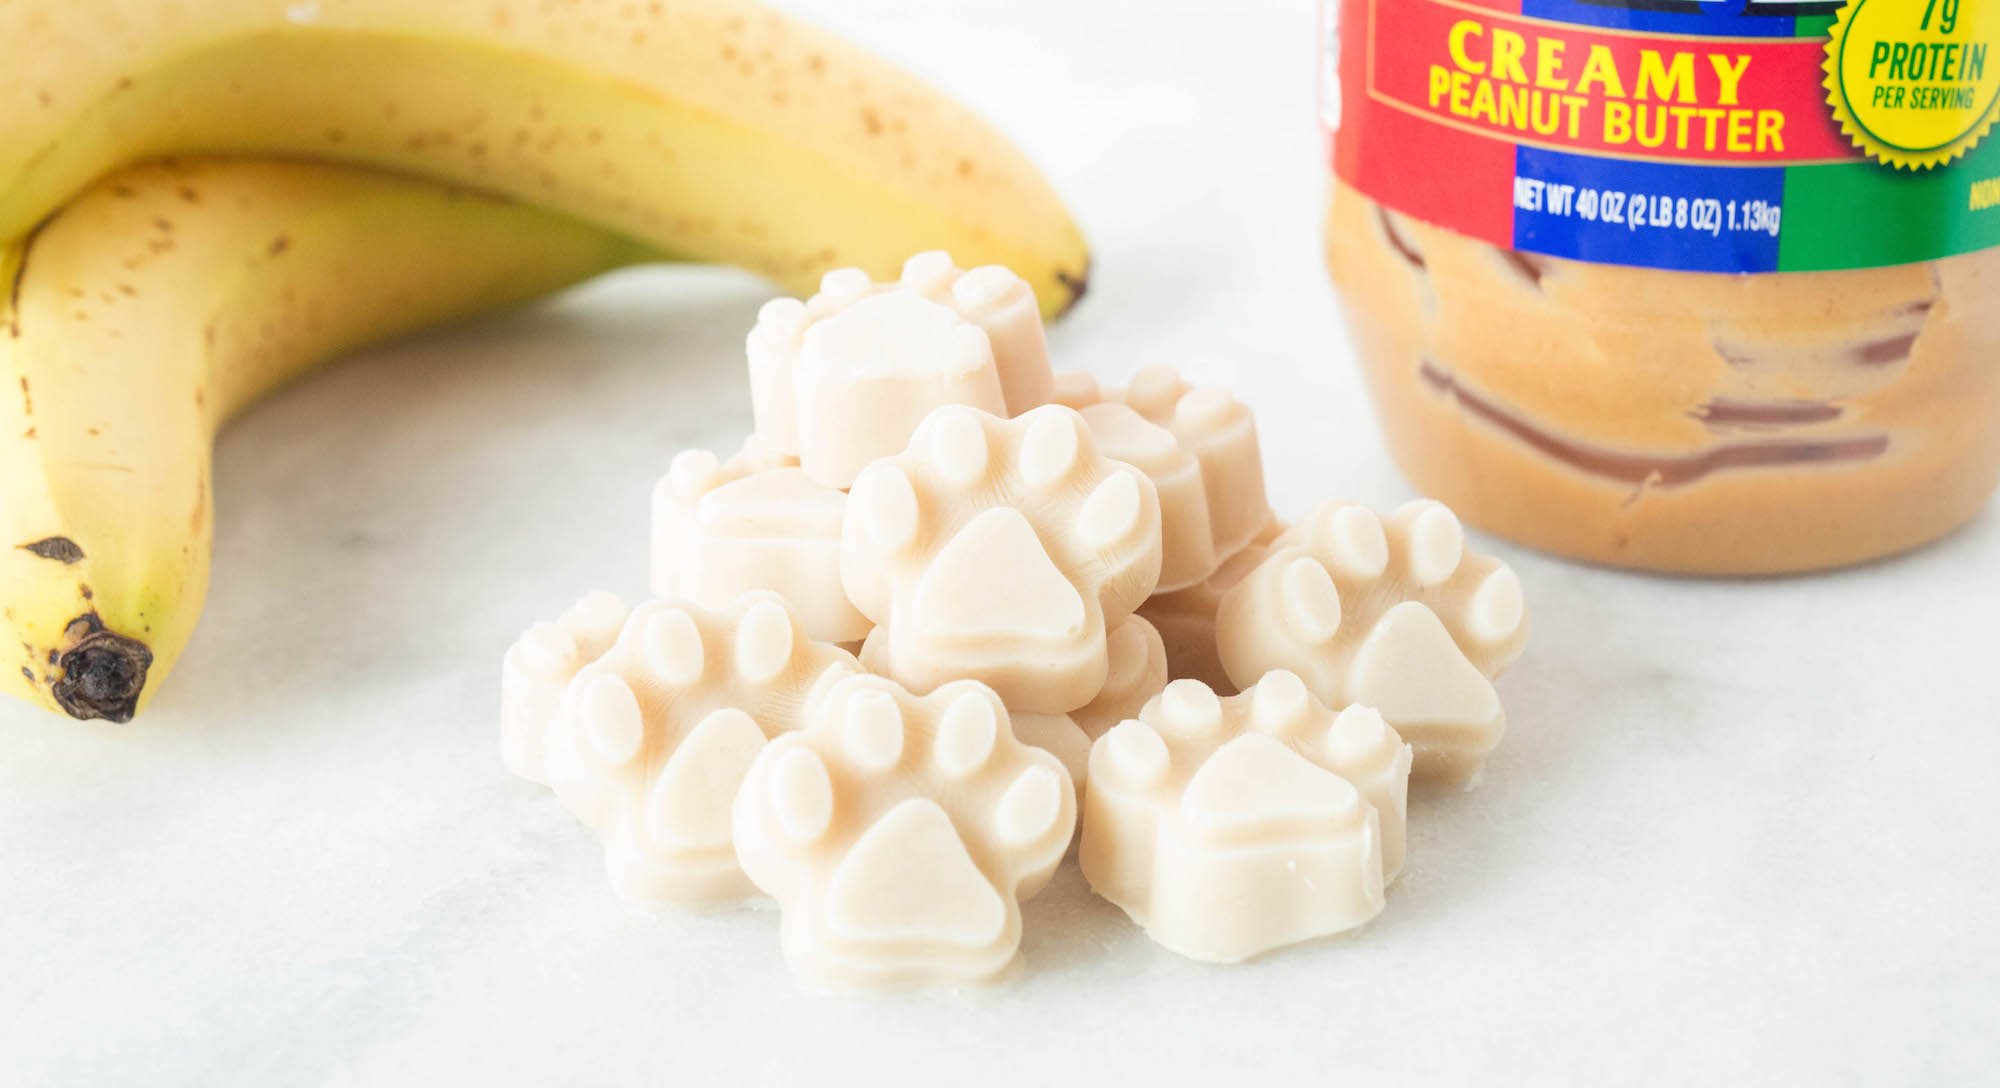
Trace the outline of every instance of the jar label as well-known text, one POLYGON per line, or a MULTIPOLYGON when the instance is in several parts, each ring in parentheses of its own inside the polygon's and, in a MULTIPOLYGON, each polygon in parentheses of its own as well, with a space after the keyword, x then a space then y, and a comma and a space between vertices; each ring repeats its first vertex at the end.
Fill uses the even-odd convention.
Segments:
POLYGON ((1497 246, 1587 261, 1692 271, 1759 272, 1875 267, 2000 246, 2000 138, 1989 135, 2000 114, 2000 0, 1325 0, 1323 108, 1336 175, 1380 204, 1497 246))

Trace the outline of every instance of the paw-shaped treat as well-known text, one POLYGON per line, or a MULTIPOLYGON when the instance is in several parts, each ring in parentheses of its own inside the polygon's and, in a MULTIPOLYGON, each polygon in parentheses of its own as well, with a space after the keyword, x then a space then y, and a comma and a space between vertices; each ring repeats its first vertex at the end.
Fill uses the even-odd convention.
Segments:
POLYGON ((653 601, 634 610, 611 648, 570 681, 549 736, 548 767, 551 785, 566 806, 602 837, 611 883, 623 901, 639 906, 666 904, 713 906, 737 902, 753 893, 735 859, 730 822, 735 790, 767 739, 796 727, 806 695, 819 677, 833 666, 855 664, 850 654, 810 639, 782 600, 772 593, 752 593, 721 612, 672 601, 653 601))
POLYGON ((796 975, 809 986, 824 988, 968 983, 995 980, 1017 961, 1021 931, 1020 902, 1043 888, 1069 845, 1076 821, 1076 801, 1069 776, 1055 756, 1018 741, 999 697, 979 683, 956 681, 921 698, 882 676, 832 675, 814 692, 802 729, 770 743, 752 766, 736 803, 735 845, 746 874, 781 905, 784 954, 796 975))
POLYGON ((1155 626, 1163 641, 1170 675, 1175 678, 1197 679, 1221 694, 1234 694, 1237 689, 1223 669, 1216 644, 1216 624, 1222 597, 1268 556, 1272 542, 1287 529, 1285 524, 1274 518, 1244 547, 1224 561, 1210 577, 1183 589, 1162 593, 1156 592, 1137 612, 1155 626))
POLYGON ((869 461, 898 452, 923 416, 943 404, 963 404, 1006 416, 1046 402, 1052 380, 1042 327, 1031 288, 1015 274, 994 266, 961 273, 946 254, 934 252, 911 257, 899 282, 877 285, 857 268, 827 273, 819 293, 809 300, 781 299, 766 304, 746 342, 758 439, 771 449, 796 453, 806 474, 826 487, 845 488, 869 461))
POLYGON ((579 670, 601 656, 615 641, 630 609, 620 598, 603 590, 584 595, 553 622, 539 621, 524 632, 503 657, 501 688, 501 756, 506 767, 517 776, 539 783, 546 783, 545 741, 565 688, 579 670))
POLYGON ((1120 724, 1094 743, 1079 855, 1085 877, 1096 891, 1121 907, 1162 945, 1198 960, 1238 961, 1284 945, 1346 931, 1371 920, 1384 906, 1384 885, 1401 861, 1404 808, 1411 754, 1378 715, 1359 707, 1335 715, 1311 697, 1297 677, 1283 671, 1270 673, 1249 692, 1223 700, 1197 681, 1176 680, 1135 719, 1120 724))
POLYGON ((1255 423, 1247 407, 1222 389, 1190 386, 1167 367, 1146 367, 1124 389, 1101 389, 1087 376, 1063 375, 1056 391, 1058 401, 1081 411, 1102 453, 1140 468, 1153 480, 1159 493, 1163 528, 1163 566, 1158 591, 1169 592, 1195 585, 1213 574, 1222 562, 1246 546, 1271 519, 1255 423))
POLYGON ((1124 720, 1137 716, 1146 703, 1166 687, 1170 678, 1167 651, 1160 632, 1142 616, 1134 613, 1111 628, 1107 637, 1107 679, 1098 695, 1087 704, 1068 715, 1083 734, 1093 741, 1124 720))
POLYGON ((986 682, 1015 710, 1065 714, 1095 699, 1107 679, 1106 633, 1151 594, 1161 561, 1159 509, 1153 485, 1140 471, 1101 455, 1075 411, 1048 405, 1011 420, 952 405, 926 418, 903 453, 871 464, 850 491, 841 549, 842 580, 851 601, 878 626, 863 653, 868 668, 922 691, 961 677, 986 682))
POLYGON ((935 251, 914 255, 904 266, 901 284, 951 307, 963 318, 987 332, 1002 386, 1007 414, 1018 415, 1051 401, 1054 382, 1040 310, 1032 286, 1005 266, 989 265, 961 272, 945 252, 935 251))
POLYGON ((1521 654, 1527 636, 1521 582, 1506 565, 1490 557, 1468 553, 1459 520, 1440 503, 1418 500, 1383 518, 1363 507, 1338 502, 1325 505, 1279 538, 1270 555, 1224 596, 1218 612, 1217 638, 1221 661, 1231 679, 1245 686, 1275 668, 1299 673, 1315 696, 1333 706, 1374 706, 1415 749, 1417 778, 1457 785, 1471 784, 1504 731, 1503 709, 1490 680, 1521 654))
POLYGON ((652 589, 661 598, 682 598, 712 610, 726 607, 744 592, 761 589, 777 592, 792 606, 812 638, 837 643, 863 639, 872 625, 847 601, 839 576, 840 529, 847 496, 842 491, 814 482, 798 466, 760 461, 748 451, 722 464, 708 451, 692 450, 679 454, 654 490, 652 512, 652 589))

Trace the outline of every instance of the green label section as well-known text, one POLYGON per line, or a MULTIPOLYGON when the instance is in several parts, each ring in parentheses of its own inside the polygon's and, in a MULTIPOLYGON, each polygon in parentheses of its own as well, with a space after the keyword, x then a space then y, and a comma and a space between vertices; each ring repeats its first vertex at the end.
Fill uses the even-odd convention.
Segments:
POLYGON ((1784 226, 1780 239, 1779 270, 1804 271, 1909 263, 2000 246, 2000 140, 1987 140, 1947 168, 1916 172, 1896 170, 1872 162, 1788 167, 1784 189, 1784 226))

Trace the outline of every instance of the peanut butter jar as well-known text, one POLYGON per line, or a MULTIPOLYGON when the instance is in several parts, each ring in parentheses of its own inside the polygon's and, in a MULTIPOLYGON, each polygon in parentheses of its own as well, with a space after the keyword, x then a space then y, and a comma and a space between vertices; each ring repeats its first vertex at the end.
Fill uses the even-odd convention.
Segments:
POLYGON ((1925 544, 1973 518, 2000 484, 2000 139, 1989 139, 2000 96, 2000 11, 1955 7, 1951 27, 1920 0, 1719 4, 1558 0, 1345 0, 1323 11, 1323 101, 1333 167, 1324 237, 1327 261, 1394 460, 1415 485, 1480 526, 1543 550, 1595 562, 1669 572, 1763 574, 1842 566, 1925 544))

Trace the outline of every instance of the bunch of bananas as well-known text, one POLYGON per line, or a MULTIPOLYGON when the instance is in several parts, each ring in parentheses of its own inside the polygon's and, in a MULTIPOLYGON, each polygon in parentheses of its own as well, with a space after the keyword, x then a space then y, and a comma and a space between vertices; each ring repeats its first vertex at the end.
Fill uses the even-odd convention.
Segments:
POLYGON ((0 648, 9 692, 75 717, 128 721, 155 690, 191 634, 206 587, 212 528, 210 453, 215 430, 257 397, 311 365, 368 341, 530 298, 627 263, 669 259, 735 264, 805 294, 826 268, 853 264, 887 275, 911 252, 947 248, 972 264, 1005 263, 1030 281, 1051 316, 1082 293, 1089 259, 1082 237, 1047 183, 1003 136, 917 80, 835 38, 746 0, 202 0, 80 0, 61 4, 0 4, 0 583, 0 648))

